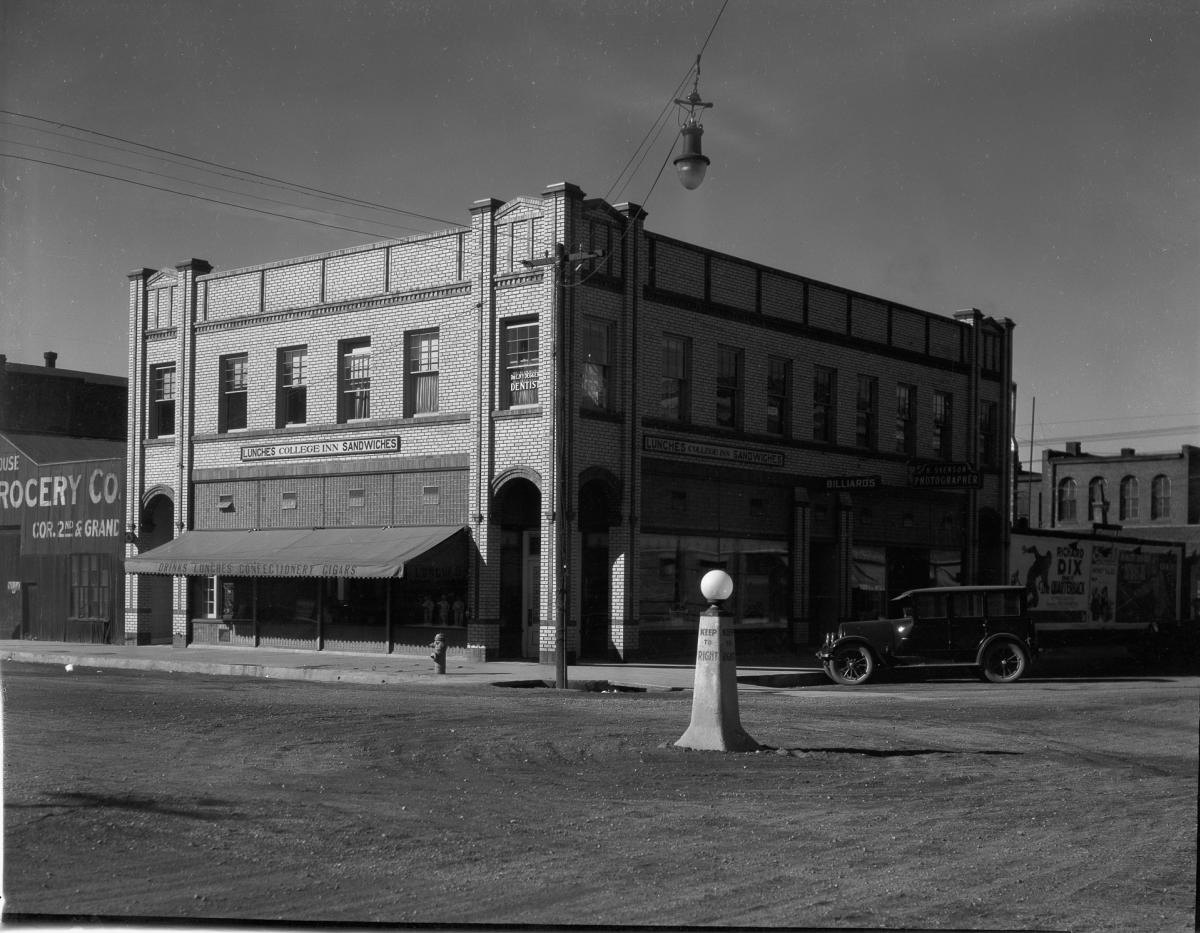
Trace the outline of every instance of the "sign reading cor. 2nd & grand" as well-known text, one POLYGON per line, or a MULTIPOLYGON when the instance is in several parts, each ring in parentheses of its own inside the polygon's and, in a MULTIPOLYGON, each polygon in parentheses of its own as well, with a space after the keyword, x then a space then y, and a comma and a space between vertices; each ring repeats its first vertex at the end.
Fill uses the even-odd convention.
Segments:
POLYGON ((251 462, 278 459, 308 457, 359 455, 367 454, 394 453, 400 451, 400 437, 395 435, 360 438, 355 438, 335 440, 261 444, 241 447, 240 453, 242 462, 251 462))
POLYGON ((982 486, 982 472, 971 464, 960 462, 945 462, 943 463, 922 463, 909 465, 909 485, 915 487, 978 488, 982 486))

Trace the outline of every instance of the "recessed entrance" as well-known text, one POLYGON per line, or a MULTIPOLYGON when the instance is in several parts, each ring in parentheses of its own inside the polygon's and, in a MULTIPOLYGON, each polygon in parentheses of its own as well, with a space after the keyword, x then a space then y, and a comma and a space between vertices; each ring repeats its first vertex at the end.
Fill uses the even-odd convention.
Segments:
POLYGON ((536 485, 527 479, 515 478, 505 483, 495 494, 495 512, 500 529, 499 655, 503 658, 538 658, 542 613, 540 595, 541 530, 540 525, 541 494, 536 485))

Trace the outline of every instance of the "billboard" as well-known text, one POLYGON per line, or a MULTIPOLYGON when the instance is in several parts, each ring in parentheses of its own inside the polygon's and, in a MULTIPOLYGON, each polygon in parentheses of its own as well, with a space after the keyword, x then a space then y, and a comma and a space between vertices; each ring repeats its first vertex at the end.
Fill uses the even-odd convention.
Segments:
POLYGON ((1028 607, 1038 620, 1039 629, 1143 629, 1154 624, 1179 620, 1183 550, 1182 545, 1126 539, 1025 533, 1013 534, 1010 555, 1011 582, 1026 587, 1028 607))

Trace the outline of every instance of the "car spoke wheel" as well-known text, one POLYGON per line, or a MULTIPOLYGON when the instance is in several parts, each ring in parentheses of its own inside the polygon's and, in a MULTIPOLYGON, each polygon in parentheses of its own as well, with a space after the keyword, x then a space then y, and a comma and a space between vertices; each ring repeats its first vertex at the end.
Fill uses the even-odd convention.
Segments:
POLYGON ((861 645, 848 645, 837 648, 825 666, 826 672, 835 682, 845 685, 857 685, 865 683, 871 676, 875 668, 875 661, 869 649, 861 645))
POLYGON ((1021 679, 1028 665, 1028 656, 1024 648, 1015 641, 1003 640, 991 643, 984 651, 980 665, 982 675, 987 680, 994 683, 1011 683, 1021 679))

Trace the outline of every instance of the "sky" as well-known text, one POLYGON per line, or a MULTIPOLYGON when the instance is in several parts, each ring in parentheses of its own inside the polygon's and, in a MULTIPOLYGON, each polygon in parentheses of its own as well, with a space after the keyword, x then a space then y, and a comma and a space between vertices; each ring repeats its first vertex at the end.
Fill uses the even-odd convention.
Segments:
POLYGON ((1200 5, 1191 0, 510 0, 0 0, 0 350, 10 361, 39 364, 53 350, 62 368, 126 375, 128 273, 200 258, 226 270, 468 223, 474 200, 539 195, 550 184, 572 181, 589 196, 643 204, 650 231, 943 315, 968 307, 1015 322, 1016 431, 1023 461, 1076 439, 1090 452, 1175 450, 1200 438, 1200 5), (704 148, 712 163, 702 187, 687 192, 670 173, 679 122, 670 100, 691 91, 690 72, 701 50, 704 148), (322 200, 281 182, 342 196, 322 200))

